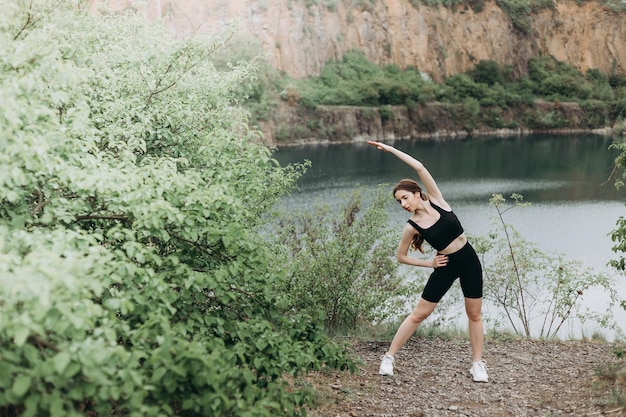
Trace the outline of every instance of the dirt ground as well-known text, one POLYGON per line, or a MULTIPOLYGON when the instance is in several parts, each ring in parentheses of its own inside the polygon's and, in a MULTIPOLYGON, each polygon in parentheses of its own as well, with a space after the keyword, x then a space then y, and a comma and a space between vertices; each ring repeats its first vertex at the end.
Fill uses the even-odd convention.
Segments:
POLYGON ((396 356, 396 371, 393 377, 377 375, 381 357, 389 343, 361 342, 354 344, 354 350, 365 362, 357 374, 325 371, 310 375, 307 381, 318 389, 318 408, 307 412, 310 417, 486 417, 626 416, 623 409, 611 403, 610 386, 599 387, 599 370, 608 367, 619 368, 624 366, 623 360, 617 358, 615 351, 626 347, 606 342, 584 341, 549 341, 525 340, 486 341, 484 354, 490 379, 488 383, 474 383, 469 373, 471 363, 469 341, 464 339, 416 338, 409 341, 396 356))

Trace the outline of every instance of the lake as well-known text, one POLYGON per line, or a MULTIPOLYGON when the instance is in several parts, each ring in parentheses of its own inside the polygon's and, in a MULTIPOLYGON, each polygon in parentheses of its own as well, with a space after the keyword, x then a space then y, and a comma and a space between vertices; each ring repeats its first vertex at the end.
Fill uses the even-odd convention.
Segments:
MULTIPOLYGON (((608 149, 612 141, 609 137, 593 135, 535 135, 509 138, 480 138, 445 140, 405 140, 389 143, 423 162, 437 181, 442 192, 470 235, 485 235, 492 227, 492 216, 496 210, 487 203, 492 194, 502 194, 506 199, 513 193, 520 193, 531 206, 510 210, 505 219, 528 240, 534 242, 543 250, 564 253, 568 258, 580 260, 589 267, 614 275, 621 298, 626 299, 626 277, 620 276, 605 265, 614 257, 610 235, 619 216, 626 216, 626 191, 615 189, 613 167, 617 151, 608 149)), ((418 178, 414 171, 393 156, 364 143, 334 145, 315 145, 279 148, 274 156, 282 165, 310 160, 313 165, 299 181, 299 191, 293 193, 282 202, 288 207, 306 208, 320 200, 330 203, 338 202, 341 195, 359 185, 371 187, 386 183, 390 189, 401 178, 418 178)), ((394 202, 390 194, 391 223, 400 230, 409 215, 394 202)), ((603 294, 591 294, 584 300, 587 305, 607 308, 603 294)), ((626 311, 616 307, 614 316, 622 328, 626 329, 626 311)), ((593 329, 579 329, 574 325, 566 330, 574 336, 583 332, 588 336, 593 329)))

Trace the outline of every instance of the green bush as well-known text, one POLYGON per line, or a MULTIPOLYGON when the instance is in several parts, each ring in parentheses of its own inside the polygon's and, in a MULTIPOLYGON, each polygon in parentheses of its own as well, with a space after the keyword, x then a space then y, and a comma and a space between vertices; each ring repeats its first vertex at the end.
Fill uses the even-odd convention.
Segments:
POLYGON ((461 102, 467 99, 471 98, 479 101, 487 95, 488 86, 484 84, 475 82, 468 74, 459 74, 450 77, 445 80, 445 84, 451 88, 451 92, 448 96, 448 101, 455 102, 461 102))
MULTIPOLYGON (((616 254, 617 258, 610 261, 610 265, 622 273, 626 273, 626 217, 620 216, 616 222, 616 227, 611 233, 611 238, 614 243, 612 250, 616 254)), ((622 189, 626 180, 626 140, 622 139, 616 139, 610 148, 618 151, 619 153, 615 160, 615 167, 617 174, 614 185, 618 189, 622 189)), ((622 308, 626 309, 626 302, 622 300, 622 308)))
POLYGON ((394 115, 393 110, 388 106, 382 106, 378 108, 379 112, 380 118, 383 123, 392 120, 394 115))
POLYGON ((430 81, 424 78, 423 74, 411 68, 400 70, 396 65, 390 65, 380 68, 367 60, 363 52, 359 51, 349 51, 343 57, 341 61, 329 61, 323 68, 319 77, 314 77, 300 82, 303 101, 309 106, 322 105, 350 105, 361 106, 400 105, 405 104, 409 101, 418 102, 428 101, 434 94, 428 88, 430 81))
POLYGON ((276 261, 287 269, 286 280, 280 284, 280 290, 286 294, 293 309, 311 315, 322 314, 328 330, 332 332, 351 332, 359 325, 384 320, 395 313, 408 289, 397 274, 398 264, 395 258, 398 237, 391 234, 388 228, 388 215, 385 206, 389 199, 388 190, 378 190, 370 206, 364 207, 361 201, 362 191, 356 191, 348 198, 342 201, 339 208, 333 210, 326 204, 319 204, 305 211, 293 210, 280 216, 276 228, 276 236, 283 246, 276 261))
POLYGON ((524 206, 522 195, 515 194, 510 197, 514 201, 507 206, 507 201, 499 193, 491 198, 490 203, 496 210, 494 230, 485 237, 475 237, 474 242, 484 267, 485 279, 485 302, 495 304, 504 314, 507 323, 502 323, 495 319, 494 323, 499 326, 504 325, 512 329, 516 333, 527 337, 556 338, 570 320, 577 320, 582 323, 589 322, 616 331, 618 335, 623 334, 612 317, 611 308, 617 301, 618 296, 611 278, 583 266, 581 262, 568 259, 561 254, 542 251, 531 242, 524 239, 504 217, 510 209, 524 206), (581 302, 585 294, 594 287, 606 295, 606 302, 598 312, 581 306, 581 302))
POLYGON ((482 60, 478 62, 478 63, 470 73, 470 75, 475 82, 485 84, 492 86, 495 84, 504 84, 505 77, 498 63, 492 60, 482 60))
POLYGON ((254 68, 243 63, 223 72, 215 69, 210 55, 224 43, 224 39, 175 41, 164 28, 130 16, 89 13, 73 1, 37 0, 28 2, 1 0, 0 35, 0 266, 0 414, 18 409, 23 416, 65 416, 122 414, 132 416, 246 416, 301 415, 310 397, 299 389, 287 388, 283 377, 327 365, 337 367, 353 366, 346 354, 323 333, 320 320, 300 314, 286 314, 284 297, 273 290, 282 272, 272 264, 268 247, 259 237, 262 216, 294 183, 303 170, 297 166, 280 168, 268 149, 259 144, 260 134, 250 129, 236 96, 239 87, 254 78, 254 68))
POLYGON ((613 74, 609 76, 609 83, 613 88, 626 87, 626 74, 613 74))
POLYGON ((589 100, 581 103, 581 106, 584 110, 584 123, 586 127, 593 129, 600 128, 611 125, 611 109, 609 103, 593 100, 589 100))

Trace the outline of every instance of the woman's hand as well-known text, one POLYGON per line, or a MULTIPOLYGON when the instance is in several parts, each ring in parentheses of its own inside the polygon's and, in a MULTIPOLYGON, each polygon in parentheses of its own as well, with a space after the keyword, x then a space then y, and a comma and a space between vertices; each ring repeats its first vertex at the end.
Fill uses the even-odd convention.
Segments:
POLYGON ((448 256, 446 255, 441 254, 437 254, 434 258, 432 262, 432 267, 435 268, 446 266, 448 262, 448 256))
POLYGON ((382 150, 386 152, 389 152, 393 150, 394 149, 392 146, 384 144, 380 142, 372 141, 368 141, 368 145, 369 144, 378 148, 376 149, 382 150))

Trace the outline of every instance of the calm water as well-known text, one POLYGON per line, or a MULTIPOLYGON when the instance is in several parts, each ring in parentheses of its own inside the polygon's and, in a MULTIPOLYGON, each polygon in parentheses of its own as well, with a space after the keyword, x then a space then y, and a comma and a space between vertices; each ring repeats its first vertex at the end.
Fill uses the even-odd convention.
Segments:
MULTIPOLYGON (((467 232, 476 235, 485 235, 491 228, 491 216, 496 212, 487 203, 492 194, 499 193, 507 197, 512 193, 521 193, 531 206, 508 211, 506 219, 529 240, 535 242, 541 249, 560 252, 593 268, 615 275, 606 265, 613 256, 610 235, 618 217, 626 215, 626 192, 616 190, 610 177, 617 152, 608 149, 612 139, 601 136, 578 136, 531 136, 505 139, 499 138, 439 141, 398 141, 393 145, 422 161, 430 170, 447 200, 460 218, 467 232)), ((313 165, 300 181, 300 190, 284 201, 287 206, 305 208, 320 200, 333 203, 345 192, 357 185, 374 186, 387 183, 390 188, 401 178, 415 178, 417 174, 392 155, 378 150, 366 144, 284 147, 275 152, 275 158, 283 165, 310 159, 313 165)), ((390 211, 393 223, 401 230, 408 216, 393 200, 390 194, 390 211)), ((584 301, 590 305, 605 305, 603 294, 596 294, 584 301)), ((614 315, 626 331, 626 312, 617 308, 614 315)), ((617 278, 616 287, 626 299, 626 278, 617 278)))

